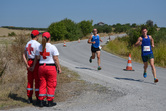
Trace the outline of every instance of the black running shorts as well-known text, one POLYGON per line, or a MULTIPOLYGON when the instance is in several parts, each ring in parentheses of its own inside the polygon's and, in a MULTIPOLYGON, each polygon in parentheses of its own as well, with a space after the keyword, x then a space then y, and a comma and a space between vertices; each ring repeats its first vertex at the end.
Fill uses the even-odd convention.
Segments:
POLYGON ((96 51, 100 51, 99 47, 97 48, 91 46, 91 51, 94 53, 96 53, 96 51))

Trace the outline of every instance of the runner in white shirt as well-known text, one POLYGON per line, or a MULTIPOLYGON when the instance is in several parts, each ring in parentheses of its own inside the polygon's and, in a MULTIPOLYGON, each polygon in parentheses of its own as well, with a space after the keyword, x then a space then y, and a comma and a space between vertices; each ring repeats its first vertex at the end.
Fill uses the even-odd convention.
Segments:
POLYGON ((39 65, 38 61, 35 67, 34 70, 35 71, 30 71, 29 69, 34 63, 34 61, 36 50, 40 45, 39 41, 38 43, 37 41, 39 37, 39 33, 40 34, 38 30, 34 30, 31 32, 31 36, 32 40, 31 40, 26 44, 24 53, 23 54, 23 58, 27 68, 28 77, 26 78, 28 78, 27 89, 28 103, 32 103, 33 102, 32 98, 33 92, 33 82, 35 79, 35 92, 36 98, 38 98, 39 92, 39 85, 38 70, 39 65))

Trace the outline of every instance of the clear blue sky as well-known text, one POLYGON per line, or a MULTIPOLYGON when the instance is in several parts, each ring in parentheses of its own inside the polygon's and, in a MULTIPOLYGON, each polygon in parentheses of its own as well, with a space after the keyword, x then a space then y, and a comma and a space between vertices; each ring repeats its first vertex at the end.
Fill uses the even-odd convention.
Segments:
POLYGON ((33 27, 40 27, 45 28, 49 26, 52 22, 56 22, 66 18, 70 19, 77 23, 83 20, 93 20, 93 24, 95 24, 99 22, 103 22, 107 24, 112 25, 118 23, 124 24, 127 23, 131 23, 142 24, 146 23, 146 21, 150 19, 160 27, 166 27, 166 0, 0 0, 0 26, 10 26, 33 27))

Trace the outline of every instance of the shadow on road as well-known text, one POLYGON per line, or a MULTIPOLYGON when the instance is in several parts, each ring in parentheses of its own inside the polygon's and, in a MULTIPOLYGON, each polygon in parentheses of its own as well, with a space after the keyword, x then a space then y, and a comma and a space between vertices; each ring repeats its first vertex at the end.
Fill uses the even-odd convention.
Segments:
POLYGON ((74 67, 77 69, 83 69, 92 70, 97 71, 95 69, 84 67, 74 67))
MULTIPOLYGON (((10 98, 14 100, 19 101, 26 103, 28 103, 28 100, 22 97, 19 97, 18 94, 11 93, 7 96, 10 98)), ((35 106, 37 106, 38 108, 37 101, 38 100, 33 100, 33 101, 32 105, 35 106)), ((44 104, 46 104, 46 101, 44 101, 44 104)))
POLYGON ((131 78, 126 78, 114 77, 115 79, 122 80, 134 81, 139 82, 147 83, 155 85, 154 83, 150 82, 146 82, 143 80, 137 79, 139 80, 131 78))

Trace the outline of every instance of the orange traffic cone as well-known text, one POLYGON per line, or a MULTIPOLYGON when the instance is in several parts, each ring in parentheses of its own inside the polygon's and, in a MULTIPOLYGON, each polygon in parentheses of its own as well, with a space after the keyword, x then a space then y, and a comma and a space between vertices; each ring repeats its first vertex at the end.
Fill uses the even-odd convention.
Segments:
POLYGON ((128 62, 126 67, 127 68, 123 70, 127 71, 134 71, 132 68, 132 67, 131 54, 129 54, 128 62))
POLYGON ((78 43, 80 43, 80 39, 79 38, 78 43))
POLYGON ((64 40, 64 44, 63 47, 66 47, 66 44, 64 40))

